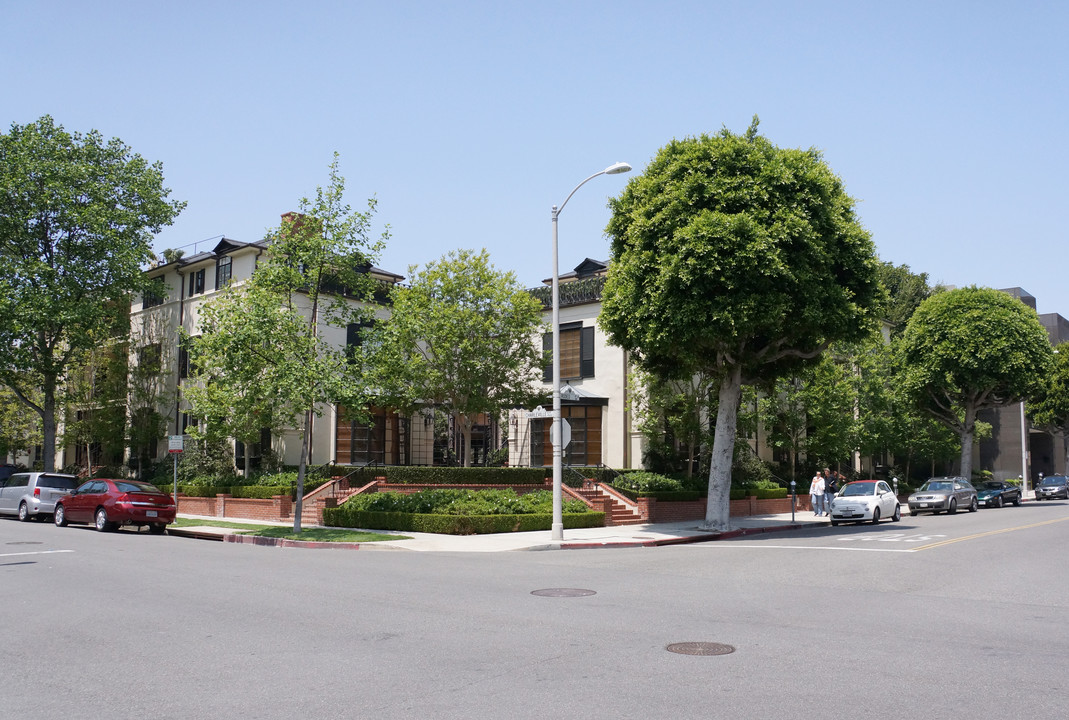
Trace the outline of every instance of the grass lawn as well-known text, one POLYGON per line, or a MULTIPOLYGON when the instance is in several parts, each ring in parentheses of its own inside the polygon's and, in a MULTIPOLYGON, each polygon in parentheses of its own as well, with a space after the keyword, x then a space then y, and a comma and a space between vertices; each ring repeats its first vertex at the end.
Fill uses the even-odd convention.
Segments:
POLYGON ((364 532, 340 528, 304 528, 300 534, 295 534, 291 526, 279 526, 186 518, 177 518, 171 526, 178 527, 201 527, 205 526, 229 528, 239 531, 239 534, 319 542, 373 542, 377 541, 410 539, 409 536, 364 532))

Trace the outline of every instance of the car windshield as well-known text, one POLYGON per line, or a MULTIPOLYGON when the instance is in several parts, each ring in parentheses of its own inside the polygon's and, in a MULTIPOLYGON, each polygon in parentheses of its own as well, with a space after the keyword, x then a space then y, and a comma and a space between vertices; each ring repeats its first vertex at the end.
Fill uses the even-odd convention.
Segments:
POLYGON ((72 476, 43 474, 39 477, 37 483, 38 487, 45 487, 64 490, 72 490, 78 485, 78 479, 72 476))
POLYGON ((163 494, 157 487, 148 483, 133 481, 116 481, 116 486, 120 492, 135 492, 140 493, 163 494))
POLYGON ((976 484, 977 489, 992 490, 1003 489, 1003 483, 996 481, 987 481, 976 484))
POLYGON ((920 489, 921 491, 950 492, 953 488, 953 484, 948 481, 927 481, 920 489))
POLYGON ((1061 485, 1066 484, 1066 477, 1062 476, 1049 476, 1051 477, 1044 478, 1040 485, 1061 485))
POLYGON ((862 496, 873 495, 875 491, 875 482, 854 482, 846 485, 841 494, 843 496, 862 496))

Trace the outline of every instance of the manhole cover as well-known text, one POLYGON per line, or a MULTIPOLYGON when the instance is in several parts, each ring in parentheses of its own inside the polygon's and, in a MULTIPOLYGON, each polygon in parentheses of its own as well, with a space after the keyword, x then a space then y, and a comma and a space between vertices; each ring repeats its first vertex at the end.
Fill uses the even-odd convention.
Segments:
POLYGON ((596 592, 592 590, 569 588, 551 588, 547 589, 536 590, 530 593, 537 596, 552 597, 578 597, 594 595, 596 592))
POLYGON ((15 541, 6 543, 8 545, 38 545, 43 544, 42 542, 34 541, 15 541))
POLYGON ((735 647, 726 644, 710 642, 685 642, 683 643, 676 643, 668 645, 666 649, 671 652, 687 655, 701 656, 722 655, 733 653, 735 651, 735 647))

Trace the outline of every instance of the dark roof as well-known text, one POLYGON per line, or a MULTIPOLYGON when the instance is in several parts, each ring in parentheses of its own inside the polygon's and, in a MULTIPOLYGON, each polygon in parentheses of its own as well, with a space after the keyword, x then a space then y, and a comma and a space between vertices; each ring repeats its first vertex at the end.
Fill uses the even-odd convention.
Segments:
MULTIPOLYGON (((602 261, 589 258, 585 258, 580 264, 575 267, 573 271, 559 275, 559 280, 580 279, 598 274, 608 269, 608 261, 602 261)), ((552 278, 543 279, 543 283, 548 284, 552 284, 552 278)))

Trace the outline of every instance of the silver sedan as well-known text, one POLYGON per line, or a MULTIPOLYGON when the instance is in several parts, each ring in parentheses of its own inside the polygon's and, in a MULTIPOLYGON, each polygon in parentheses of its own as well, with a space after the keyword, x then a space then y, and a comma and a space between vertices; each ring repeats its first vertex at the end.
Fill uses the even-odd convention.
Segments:
POLYGON ((935 514, 945 511, 949 514, 954 514, 960 508, 966 508, 971 512, 977 512, 978 506, 977 491, 968 480, 963 477, 940 477, 928 479, 921 488, 909 496, 908 503, 911 516, 924 512, 931 512, 935 514))

